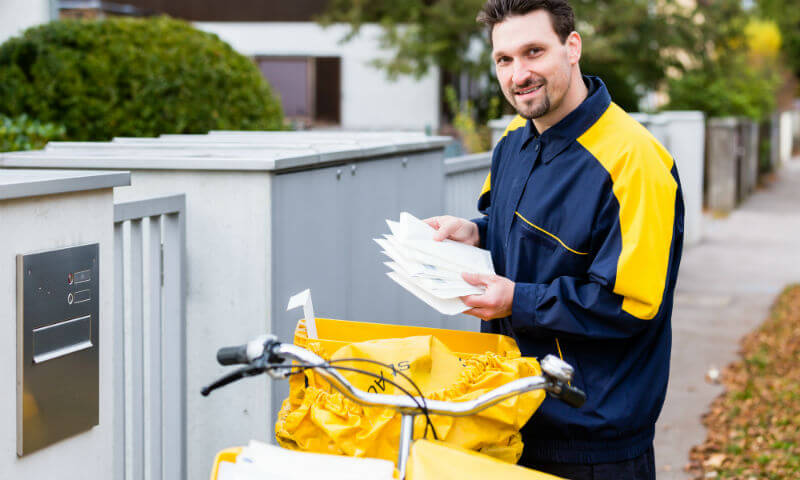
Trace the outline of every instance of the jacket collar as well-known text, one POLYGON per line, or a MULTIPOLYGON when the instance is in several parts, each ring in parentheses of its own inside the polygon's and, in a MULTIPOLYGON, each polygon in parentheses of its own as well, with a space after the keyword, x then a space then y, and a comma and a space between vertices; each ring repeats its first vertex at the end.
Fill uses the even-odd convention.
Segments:
POLYGON ((528 120, 525 127, 525 139, 522 143, 522 148, 533 139, 539 137, 542 150, 541 159, 543 163, 548 163, 591 127, 600 118, 610 105, 611 98, 607 89, 602 80, 594 76, 582 76, 588 90, 587 98, 574 110, 567 115, 555 125, 539 135, 531 119, 528 120))

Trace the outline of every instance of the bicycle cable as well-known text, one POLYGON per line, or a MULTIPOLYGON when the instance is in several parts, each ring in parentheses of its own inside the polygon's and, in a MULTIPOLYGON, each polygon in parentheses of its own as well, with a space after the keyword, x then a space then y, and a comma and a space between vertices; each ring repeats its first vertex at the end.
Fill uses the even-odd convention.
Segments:
POLYGON ((425 397, 421 390, 414 380, 409 377, 408 375, 397 369, 391 364, 386 363, 371 359, 357 358, 343 358, 341 359, 335 359, 328 361, 328 363, 357 362, 361 362, 375 364, 383 367, 387 369, 391 369, 393 373, 399 374, 402 377, 416 390, 422 400, 422 405, 421 410, 426 419, 426 426, 423 434, 423 438, 427 438, 428 427, 430 427, 432 431, 435 440, 438 440, 438 436, 432 421, 431 421, 428 410, 425 397))

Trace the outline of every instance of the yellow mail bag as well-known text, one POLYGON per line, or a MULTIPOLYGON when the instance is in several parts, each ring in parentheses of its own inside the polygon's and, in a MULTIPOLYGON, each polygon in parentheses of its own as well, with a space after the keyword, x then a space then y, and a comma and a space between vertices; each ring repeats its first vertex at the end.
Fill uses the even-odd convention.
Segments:
MULTIPOLYGON (((400 373, 410 377, 426 399, 458 402, 471 400, 495 388, 520 378, 542 374, 537 359, 522 357, 513 339, 499 335, 428 328, 377 324, 316 318, 317 339, 308 339, 304 320, 297 324, 294 343, 310 350, 339 366, 362 369, 373 373, 377 378, 350 371, 340 371, 357 388, 374 393, 403 394, 390 380, 416 396, 417 391, 400 373), (368 363, 342 360, 354 358, 370 359, 385 363, 386 367, 368 363)), ((381 458, 396 461, 402 415, 390 409, 361 406, 347 399, 311 370, 290 377, 290 394, 281 407, 276 425, 276 436, 279 444, 288 449, 362 457, 381 458)), ((472 416, 464 417, 430 416, 439 440, 513 463, 519 459, 523 447, 519 431, 543 401, 545 393, 540 390, 513 397, 472 416)), ((418 415, 415 420, 415 438, 420 438, 427 432, 425 415, 418 415)), ((432 430, 428 429, 426 438, 433 438, 432 430)))

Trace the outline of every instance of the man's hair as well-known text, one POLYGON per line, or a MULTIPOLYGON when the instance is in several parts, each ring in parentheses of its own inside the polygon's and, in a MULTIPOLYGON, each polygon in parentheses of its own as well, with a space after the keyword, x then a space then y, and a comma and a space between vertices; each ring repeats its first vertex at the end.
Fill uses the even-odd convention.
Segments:
POLYGON ((555 32, 559 37, 562 43, 566 42, 567 37, 575 30, 574 12, 566 0, 488 0, 479 13, 476 20, 487 27, 490 44, 492 43, 492 32, 495 25, 504 21, 508 18, 513 16, 524 15, 537 10, 544 10, 549 13, 552 25, 555 32))

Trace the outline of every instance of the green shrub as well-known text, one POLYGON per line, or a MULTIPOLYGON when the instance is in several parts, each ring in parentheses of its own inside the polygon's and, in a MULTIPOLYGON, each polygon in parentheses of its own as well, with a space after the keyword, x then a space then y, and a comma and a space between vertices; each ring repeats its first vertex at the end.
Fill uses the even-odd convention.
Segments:
POLYGON ((146 19, 115 18, 102 20, 65 20, 34 27, 0 45, 0 112, 12 116, 27 114, 40 120, 64 125, 70 140, 107 140, 115 136, 153 136, 164 133, 204 133, 212 129, 270 130, 283 128, 283 116, 279 102, 253 62, 239 54, 215 35, 199 31, 186 22, 161 17, 146 19))
POLYGON ((43 123, 29 118, 25 115, 14 118, 10 118, 0 114, 0 152, 27 150, 43 148, 46 143, 51 140, 59 140, 64 138, 65 130, 64 126, 47 123, 43 123))

